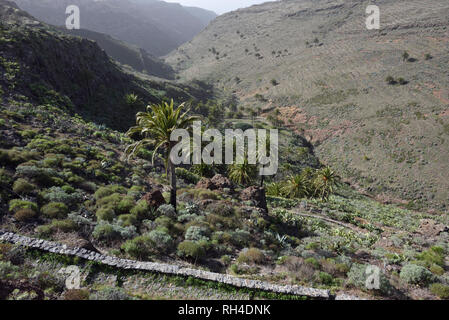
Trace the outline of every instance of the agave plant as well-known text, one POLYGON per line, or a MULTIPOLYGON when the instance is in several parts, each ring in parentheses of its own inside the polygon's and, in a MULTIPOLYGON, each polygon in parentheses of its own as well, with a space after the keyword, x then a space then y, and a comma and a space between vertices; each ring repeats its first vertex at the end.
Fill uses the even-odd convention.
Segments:
POLYGON ((171 193, 170 202, 176 209, 176 177, 175 166, 170 159, 170 154, 171 150, 174 146, 174 142, 170 142, 170 137, 173 131, 177 129, 187 129, 198 117, 189 116, 187 111, 181 114, 184 104, 179 105, 175 110, 173 99, 170 103, 164 102, 160 104, 155 104, 148 106, 146 112, 140 112, 136 115, 137 121, 137 125, 129 129, 127 136, 132 137, 138 135, 143 139, 127 146, 125 151, 129 158, 135 155, 141 149, 153 145, 155 146, 152 158, 153 164, 156 155, 161 148, 165 151, 165 167, 167 175, 171 172, 171 193))

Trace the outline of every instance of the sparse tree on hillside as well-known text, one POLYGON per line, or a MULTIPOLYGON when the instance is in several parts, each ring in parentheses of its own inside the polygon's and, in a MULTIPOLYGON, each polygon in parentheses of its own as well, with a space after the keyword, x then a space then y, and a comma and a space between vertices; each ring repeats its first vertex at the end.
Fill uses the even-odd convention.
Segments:
POLYGON ((407 61, 408 60, 410 56, 408 52, 406 50, 402 55, 402 57, 403 61, 407 61))
POLYGON ((322 200, 327 200, 334 191, 335 187, 339 185, 339 178, 333 170, 329 167, 326 167, 319 170, 316 174, 314 183, 315 187, 315 196, 319 197, 322 200))
POLYGON ((165 149, 165 166, 167 175, 169 171, 171 175, 170 179, 171 191, 170 202, 176 210, 176 177, 175 166, 170 159, 170 153, 176 142, 170 142, 170 137, 172 132, 177 129, 187 129, 197 118, 193 116, 189 116, 187 112, 181 113, 184 104, 179 105, 175 110, 173 100, 169 103, 165 102, 148 106, 147 112, 140 112, 136 115, 137 121, 137 125, 129 129, 127 135, 131 137, 139 134, 143 139, 128 146, 125 151, 130 157, 135 155, 141 148, 145 148, 149 145, 154 145, 153 156, 153 162, 156 155, 160 149, 165 149))
POLYGON ((309 187, 308 189, 309 182, 303 175, 300 174, 292 176, 287 180, 282 192, 286 197, 291 198, 301 198, 306 197, 310 194, 308 193, 309 187))

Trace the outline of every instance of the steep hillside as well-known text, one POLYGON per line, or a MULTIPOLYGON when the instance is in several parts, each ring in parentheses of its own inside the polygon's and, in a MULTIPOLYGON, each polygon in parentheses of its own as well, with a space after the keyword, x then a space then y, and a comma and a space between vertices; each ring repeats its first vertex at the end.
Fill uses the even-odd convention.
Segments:
POLYGON ((126 129, 135 122, 135 112, 144 109, 143 103, 160 101, 168 97, 185 101, 195 99, 193 95, 206 98, 207 93, 200 85, 179 87, 172 83, 143 80, 123 72, 94 41, 67 35, 52 27, 38 21, 26 13, 14 7, 13 3, 1 0, 0 4, 10 3, 10 5, 0 5, 0 50, 1 54, 0 67, 0 84, 4 98, 12 98, 19 93, 37 103, 46 104, 59 98, 58 105, 73 113, 77 113, 89 120, 118 129, 126 129), (137 94, 142 102, 131 105, 125 100, 126 94, 137 94))
POLYGON ((365 9, 372 1, 330 1, 286 0, 263 4, 229 13, 217 18, 191 42, 185 44, 169 55, 167 60, 184 78, 205 80, 238 96, 242 106, 249 108, 262 108, 266 115, 279 116, 284 125, 305 135, 313 143, 320 158, 354 183, 387 201, 392 196, 416 208, 428 205, 445 208, 449 205, 449 79, 448 74, 449 52, 449 3, 445 0, 423 1, 388 0, 376 1, 381 10, 381 29, 369 31, 365 27, 365 9))
POLYGON ((131 66, 135 70, 149 74, 157 77, 169 79, 174 79, 174 72, 172 68, 159 59, 147 53, 145 50, 113 38, 105 34, 83 29, 77 30, 68 30, 62 27, 60 30, 67 33, 89 39, 94 41, 111 57, 122 64, 131 66))
MULTIPOLYGON (((321 164, 309 142, 291 130, 281 129, 279 150, 281 166, 279 175, 263 181, 266 188, 261 187, 253 165, 177 166, 177 210, 169 203, 171 189, 164 166, 164 151, 157 152, 156 144, 146 145, 130 159, 124 155, 125 148, 136 141, 128 135, 110 128, 126 129, 133 123, 136 111, 144 108, 144 102, 175 98, 178 102, 191 100, 192 113, 203 115, 204 125, 216 128, 272 128, 265 118, 237 109, 232 94, 214 91, 199 80, 183 86, 174 82, 147 81, 145 75, 125 73, 92 41, 68 35, 40 22, 8 1, 0 0, 0 299, 70 300, 181 299, 300 299, 303 286, 345 297, 349 295, 378 299, 447 299, 449 290, 449 216, 443 212, 429 213, 383 204, 358 193, 339 180, 332 170, 321 164), (61 268, 77 266, 81 270, 80 289, 68 289, 61 268), (379 288, 367 288, 367 269, 379 268, 379 288), (289 286, 289 290, 280 295, 273 293, 273 285, 289 286), (229 283, 223 275, 232 275, 233 282, 229 283), (81 256, 67 256, 68 252, 78 252, 81 256), (39 246, 25 247, 31 243, 39 246)), ((163 116, 174 114, 166 106, 159 123, 174 123, 163 116)))
POLYGON ((107 34, 116 38, 144 49, 153 55, 158 56, 166 54, 181 44, 190 40, 208 24, 215 16, 212 12, 200 9, 185 8, 178 4, 168 3, 162 1, 112 0, 103 1, 85 0, 17 0, 16 3, 23 9, 42 21, 57 26, 65 26, 66 14, 65 16, 66 7, 70 5, 76 5, 80 8, 81 28, 107 34))

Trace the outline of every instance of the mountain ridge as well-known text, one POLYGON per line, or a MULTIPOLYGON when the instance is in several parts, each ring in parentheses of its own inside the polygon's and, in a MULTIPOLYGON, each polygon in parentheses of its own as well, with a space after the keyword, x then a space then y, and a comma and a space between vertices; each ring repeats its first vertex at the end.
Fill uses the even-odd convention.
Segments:
POLYGON ((389 194, 413 205, 423 202, 445 209, 449 205, 447 193, 449 146, 447 137, 449 101, 449 86, 447 74, 449 29, 449 7, 445 1, 434 1, 430 4, 417 1, 395 1, 385 0, 377 2, 381 12, 381 30, 367 30, 365 25, 367 1, 290 1, 266 3, 221 15, 192 40, 166 56, 166 60, 185 79, 198 79, 212 83, 219 89, 234 93, 240 100, 240 105, 250 109, 260 108, 267 118, 277 108, 284 126, 304 134, 316 147, 317 153, 322 160, 338 170, 341 175, 388 201, 389 194), (401 57, 406 50, 411 57, 406 61, 401 57), (390 77, 394 79, 390 85, 386 79, 390 77))
POLYGON ((18 6, 44 22, 58 26, 65 25, 66 16, 65 11, 68 5, 77 5, 80 9, 81 28, 109 35, 120 40, 124 41, 142 48, 154 56, 163 56, 181 44, 190 40, 208 24, 216 15, 206 10, 195 8, 185 8, 178 4, 168 3, 160 1, 111 0, 107 1, 79 0, 16 0, 18 6))

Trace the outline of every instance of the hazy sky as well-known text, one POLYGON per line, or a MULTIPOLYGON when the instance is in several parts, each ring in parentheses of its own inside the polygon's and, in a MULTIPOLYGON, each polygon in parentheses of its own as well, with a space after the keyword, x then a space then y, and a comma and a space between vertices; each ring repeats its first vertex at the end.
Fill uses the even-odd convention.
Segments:
POLYGON ((193 6, 202 8, 214 11, 218 14, 222 14, 229 11, 235 10, 239 8, 247 7, 256 4, 258 4, 273 0, 163 0, 167 2, 172 2, 179 3, 186 6, 193 6))

